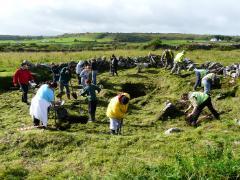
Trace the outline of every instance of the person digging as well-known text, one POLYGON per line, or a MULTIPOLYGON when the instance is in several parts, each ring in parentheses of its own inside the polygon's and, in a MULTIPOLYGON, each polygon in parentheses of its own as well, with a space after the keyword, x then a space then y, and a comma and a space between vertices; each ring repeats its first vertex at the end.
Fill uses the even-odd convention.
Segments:
POLYGON ((174 59, 174 64, 172 69, 171 70, 171 74, 175 73, 175 71, 177 75, 181 75, 181 71, 183 68, 183 62, 186 52, 183 50, 182 52, 178 53, 174 59))
POLYGON ((127 111, 129 103, 130 97, 131 96, 127 93, 122 93, 116 96, 111 99, 109 104, 108 105, 106 114, 107 116, 110 120, 110 133, 114 135, 119 134, 121 133, 121 129, 123 121, 123 117, 124 117, 127 111))
POLYGON ((55 82, 48 82, 48 83, 41 85, 36 94, 32 99, 30 109, 29 109, 31 117, 32 117, 34 126, 40 126, 40 122, 42 123, 42 127, 45 128, 47 127, 48 119, 48 109, 51 105, 55 104, 54 97, 54 89, 58 88, 57 87, 57 83, 55 82))
POLYGON ((193 108, 192 112, 188 114, 186 119, 189 124, 193 126, 196 126, 198 123, 198 119, 203 109, 207 106, 210 111, 214 116, 216 119, 220 119, 220 115, 219 114, 214 108, 212 104, 211 98, 208 94, 201 92, 190 92, 187 94, 188 93, 183 94, 182 99, 184 100, 188 100, 190 101, 190 105, 189 106, 185 112, 186 114, 193 106, 193 108))
POLYGON ((93 84, 92 84, 90 79, 87 79, 85 82, 86 86, 83 90, 81 94, 80 95, 82 96, 87 95, 88 97, 88 107, 89 117, 89 121, 87 122, 95 122, 95 114, 97 106, 97 102, 96 91, 98 91, 98 93, 102 90, 97 86, 93 84))

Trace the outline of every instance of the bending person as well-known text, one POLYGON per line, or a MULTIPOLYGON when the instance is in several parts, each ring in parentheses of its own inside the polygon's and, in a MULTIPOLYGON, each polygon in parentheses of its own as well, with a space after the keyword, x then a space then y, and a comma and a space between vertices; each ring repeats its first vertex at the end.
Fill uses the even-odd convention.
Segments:
POLYGON ((36 94, 33 98, 31 102, 30 111, 30 115, 31 115, 33 120, 34 126, 40 126, 40 121, 45 129, 47 127, 48 117, 48 108, 54 103, 54 89, 57 88, 57 83, 53 82, 54 83, 43 84, 38 90, 36 94))
POLYGON ((175 73, 176 70, 176 74, 180 75, 181 74, 181 70, 183 67, 183 62, 185 54, 185 53, 184 49, 182 52, 178 53, 174 59, 174 63, 173 67, 171 71, 171 74, 175 73))
POLYGON ((127 93, 122 93, 116 96, 111 99, 109 104, 107 110, 106 114, 107 116, 110 120, 110 126, 111 134, 119 134, 122 124, 123 118, 125 115, 127 111, 129 103, 130 97, 131 96, 127 93))
POLYGON ((203 88, 204 86, 204 93, 209 94, 210 94, 210 92, 212 88, 213 84, 214 85, 216 77, 216 74, 212 73, 210 73, 206 75, 202 78, 202 83, 201 81, 203 88))
POLYGON ((219 119, 220 117, 219 113, 214 109, 211 101, 211 97, 209 95, 202 92, 189 92, 189 94, 184 94, 183 97, 184 100, 188 100, 190 101, 190 105, 186 111, 184 112, 187 113, 193 106, 193 109, 191 113, 187 115, 187 119, 190 124, 194 126, 197 124, 197 121, 203 109, 207 106, 216 119, 219 119))
POLYGON ((208 70, 206 69, 196 69, 195 67, 194 71, 196 76, 195 86, 194 84, 194 90, 197 90, 197 87, 201 87, 201 81, 204 76, 208 73, 208 70))

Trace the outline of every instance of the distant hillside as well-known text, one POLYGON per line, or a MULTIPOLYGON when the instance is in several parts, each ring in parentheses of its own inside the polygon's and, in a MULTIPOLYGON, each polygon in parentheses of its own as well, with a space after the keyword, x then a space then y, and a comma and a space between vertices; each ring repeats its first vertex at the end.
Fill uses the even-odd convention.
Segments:
POLYGON ((240 45, 240 36, 207 35, 190 34, 168 33, 107 33, 84 33, 66 34, 55 36, 24 36, 0 35, 0 52, 8 52, 15 51, 19 52, 23 51, 34 52, 43 51, 47 52, 52 51, 72 51, 95 50, 104 50, 127 49, 148 49, 155 50, 161 48, 170 48, 174 49, 183 48, 191 50, 198 49, 210 49, 215 48, 225 50, 239 49, 240 45), (209 41, 214 38, 213 42, 209 41))
POLYGON ((38 39, 42 39, 45 37, 41 36, 26 36, 12 35, 0 35, 0 40, 25 40, 38 39))

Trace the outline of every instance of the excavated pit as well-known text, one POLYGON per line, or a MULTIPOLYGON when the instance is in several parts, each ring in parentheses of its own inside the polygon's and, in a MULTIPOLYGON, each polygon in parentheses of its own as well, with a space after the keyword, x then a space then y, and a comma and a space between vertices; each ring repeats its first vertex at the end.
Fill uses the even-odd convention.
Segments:
POLYGON ((148 90, 146 86, 144 84, 140 83, 126 83, 121 85, 121 89, 122 91, 130 94, 131 98, 132 99, 137 98, 143 96, 145 96, 147 94, 147 90, 148 90))

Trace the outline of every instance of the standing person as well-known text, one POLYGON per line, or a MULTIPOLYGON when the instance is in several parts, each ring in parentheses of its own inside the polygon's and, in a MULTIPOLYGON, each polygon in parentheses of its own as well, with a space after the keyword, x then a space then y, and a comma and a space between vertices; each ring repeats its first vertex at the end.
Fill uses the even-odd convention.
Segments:
POLYGON ((85 61, 80 60, 76 67, 76 72, 78 80, 78 84, 81 85, 81 79, 80 75, 83 69, 84 69, 85 61))
POLYGON ((91 62, 92 77, 92 82, 95 86, 97 83, 97 72, 98 68, 97 70, 97 64, 96 59, 92 59, 91 62))
POLYGON ((33 120, 34 126, 39 126, 40 124, 40 120, 43 125, 44 129, 45 128, 47 127, 48 117, 48 108, 54 103, 54 89, 57 88, 57 83, 55 82, 50 82, 52 83, 43 84, 38 90, 35 96, 33 97, 30 108, 30 115, 31 115, 33 120))
POLYGON ((194 90, 196 90, 199 85, 200 88, 201 84, 201 80, 208 72, 208 70, 206 69, 196 69, 195 67, 194 72, 195 70, 196 79, 194 87, 194 90))
POLYGON ((125 115, 127 111, 129 103, 130 97, 131 96, 127 93, 122 93, 116 96, 111 99, 109 105, 108 105, 106 114, 107 116, 110 120, 110 128, 111 134, 118 134, 120 133, 121 125, 122 127, 123 118, 125 115))
POLYGON ((202 92, 191 92, 188 94, 184 94, 183 97, 184 100, 188 100, 190 101, 190 105, 186 111, 184 112, 187 113, 193 106, 193 109, 191 113, 187 115, 187 120, 188 120, 190 124, 195 126, 197 123, 198 118, 200 115, 203 109, 207 106, 216 119, 219 119, 220 117, 219 113, 214 109, 211 101, 211 97, 209 95, 202 92))
POLYGON ((183 50, 182 52, 178 53, 174 59, 174 65, 171 71, 171 75, 172 74, 177 70, 177 74, 181 75, 179 74, 181 74, 181 70, 183 65, 183 60, 185 55, 185 51, 183 50))
POLYGON ((98 93, 102 90, 97 86, 93 84, 91 84, 91 80, 89 79, 87 79, 86 82, 86 86, 83 90, 81 94, 83 96, 87 94, 88 98, 88 108, 89 118, 89 122, 94 122, 95 120, 95 115, 97 106, 97 102, 96 91, 98 91, 98 93))
POLYGON ((212 85, 214 85, 215 80, 216 76, 216 74, 212 73, 210 73, 208 74, 203 77, 201 82, 203 87, 204 87, 204 93, 209 94, 211 89, 212 85))
POLYGON ((148 54, 149 61, 152 66, 155 66, 156 64, 156 62, 154 58, 156 58, 156 55, 155 55, 150 52, 148 54))
POLYGON ((81 84, 83 87, 83 89, 86 85, 86 83, 85 83, 87 79, 91 79, 88 77, 90 77, 91 69, 89 65, 87 63, 84 68, 81 72, 80 74, 81 80, 81 84))
POLYGON ((20 68, 16 71, 13 77, 13 82, 14 86, 15 86, 19 85, 22 91, 22 102, 23 102, 29 105, 28 98, 27 96, 28 92, 29 81, 33 81, 33 77, 31 73, 28 69, 28 64, 26 63, 22 63, 20 68))
POLYGON ((60 79, 59 77, 60 85, 60 94, 62 94, 64 93, 63 90, 65 86, 66 90, 67 98, 70 99, 70 94, 69 83, 71 79, 71 70, 69 64, 67 67, 63 67, 60 72, 60 79))
POLYGON ((117 69, 118 71, 118 61, 114 54, 113 54, 111 58, 111 64, 112 66, 111 71, 113 76, 116 74, 118 77, 117 69))
POLYGON ((52 63, 51 66, 51 71, 53 75, 53 82, 57 82, 56 83, 59 81, 60 73, 60 69, 59 65, 57 65, 54 63, 52 63))
POLYGON ((166 70, 169 66, 169 69, 172 69, 173 65, 174 55, 172 51, 170 50, 172 49, 166 49, 163 53, 161 57, 161 60, 164 65, 164 66, 166 70))

